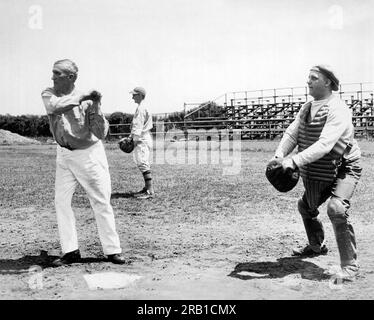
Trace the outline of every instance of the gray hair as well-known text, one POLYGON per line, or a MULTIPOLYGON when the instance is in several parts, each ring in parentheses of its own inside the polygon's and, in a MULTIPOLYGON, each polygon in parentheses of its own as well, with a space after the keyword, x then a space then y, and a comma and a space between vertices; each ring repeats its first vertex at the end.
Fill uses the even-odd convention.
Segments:
POLYGON ((75 75, 77 75, 78 71, 78 67, 77 66, 72 60, 68 59, 61 59, 63 60, 59 60, 54 63, 54 67, 56 65, 60 65, 63 69, 75 75))

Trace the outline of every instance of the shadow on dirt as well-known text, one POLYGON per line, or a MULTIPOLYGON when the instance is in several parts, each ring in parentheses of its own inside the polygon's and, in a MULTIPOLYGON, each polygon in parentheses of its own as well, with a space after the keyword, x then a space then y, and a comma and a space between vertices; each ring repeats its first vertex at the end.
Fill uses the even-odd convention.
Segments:
POLYGON ((275 262, 270 261, 266 262, 253 262, 239 263, 235 268, 228 276, 244 280, 258 279, 281 278, 293 274, 300 274, 301 278, 304 279, 318 281, 324 279, 324 274, 323 276, 324 269, 311 262, 304 261, 299 257, 287 257, 283 258, 280 258, 275 262), (252 274, 245 274, 250 273, 252 274))
MULTIPOLYGON (((27 255, 21 258, 15 260, 7 259, 0 259, 0 275, 11 274, 16 274, 27 273, 35 270, 39 267, 42 269, 49 268, 53 268, 52 262, 60 256, 47 255, 49 254, 46 251, 42 250, 39 256, 35 256, 27 255)), ((93 258, 82 258, 78 263, 82 264, 89 263, 106 262, 105 258, 93 258)))
POLYGON ((134 193, 123 193, 115 192, 117 193, 112 193, 111 195, 111 199, 126 198, 134 198, 134 193))

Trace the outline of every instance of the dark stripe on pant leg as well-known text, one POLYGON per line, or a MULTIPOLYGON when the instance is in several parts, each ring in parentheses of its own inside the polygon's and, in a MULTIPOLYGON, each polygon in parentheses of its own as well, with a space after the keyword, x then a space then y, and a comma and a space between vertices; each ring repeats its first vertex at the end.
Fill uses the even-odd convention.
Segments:
POLYGON ((147 171, 143 173, 144 180, 147 181, 148 181, 152 180, 151 173, 151 171, 147 171))

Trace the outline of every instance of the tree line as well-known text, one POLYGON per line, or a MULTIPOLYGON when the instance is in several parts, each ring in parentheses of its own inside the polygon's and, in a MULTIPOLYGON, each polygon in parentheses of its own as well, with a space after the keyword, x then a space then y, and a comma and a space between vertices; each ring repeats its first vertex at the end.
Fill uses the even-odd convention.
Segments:
MULTIPOLYGON (((15 116, 7 114, 5 115, 0 115, 0 129, 6 130, 24 136, 33 138, 40 137, 52 137, 49 126, 49 120, 47 115, 40 116, 34 115, 25 115, 15 116)), ((133 114, 118 112, 113 113, 105 116, 111 126, 111 133, 121 133, 126 134, 130 133, 130 125, 133 118, 133 114)), ((159 121, 163 121, 166 123, 170 122, 183 121, 184 113, 182 112, 175 112, 161 119, 153 118, 154 122, 159 121)))
MULTIPOLYGON (((38 137, 52 137, 49 126, 49 120, 47 115, 40 116, 34 115, 26 115, 14 116, 7 114, 5 115, 0 115, 0 129, 7 130, 20 135, 33 138, 38 137)), ((116 112, 110 115, 105 115, 105 116, 110 124, 130 124, 132 120, 133 115, 120 112, 116 112)), ((126 134, 129 130, 129 126, 123 126, 122 128, 126 134)))
MULTIPOLYGON (((0 129, 7 130, 20 135, 33 138, 38 137, 52 137, 49 127, 49 120, 47 115, 40 116, 34 115, 25 115, 15 116, 7 114, 5 115, 0 115, 0 129)), ((133 118, 133 114, 118 112, 113 112, 115 113, 105 115, 106 118, 111 126, 110 131, 115 134, 122 133, 125 135, 130 133, 130 125, 133 118)), ((153 122, 161 121, 164 122, 164 127, 166 131, 172 129, 182 129, 185 113, 186 112, 175 112, 166 114, 162 117, 153 117, 153 122)), ((202 117, 209 116, 213 113, 222 113, 222 108, 212 103, 195 114, 188 118, 193 121, 197 116, 202 117)), ((152 130, 155 131, 156 127, 154 126, 152 130)), ((191 112, 193 109, 188 111, 191 112)))

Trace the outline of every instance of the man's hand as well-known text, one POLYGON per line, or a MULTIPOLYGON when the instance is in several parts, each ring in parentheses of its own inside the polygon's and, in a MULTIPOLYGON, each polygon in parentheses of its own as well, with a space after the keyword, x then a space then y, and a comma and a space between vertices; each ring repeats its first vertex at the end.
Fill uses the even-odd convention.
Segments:
POLYGON ((269 163, 275 161, 282 161, 282 158, 274 155, 270 160, 269 163))
POLYGON ((139 138, 139 136, 132 134, 131 133, 129 137, 133 140, 134 146, 134 147, 138 145, 140 143, 139 138))
POLYGON ((101 93, 96 90, 92 90, 87 94, 81 95, 79 101, 80 103, 87 100, 90 100, 95 103, 95 102, 100 103, 101 101, 102 96, 101 93))
POLYGON ((292 168, 290 169, 295 170, 297 166, 296 165, 294 161, 293 162, 292 158, 287 158, 282 161, 282 166, 285 171, 288 168, 292 168))

